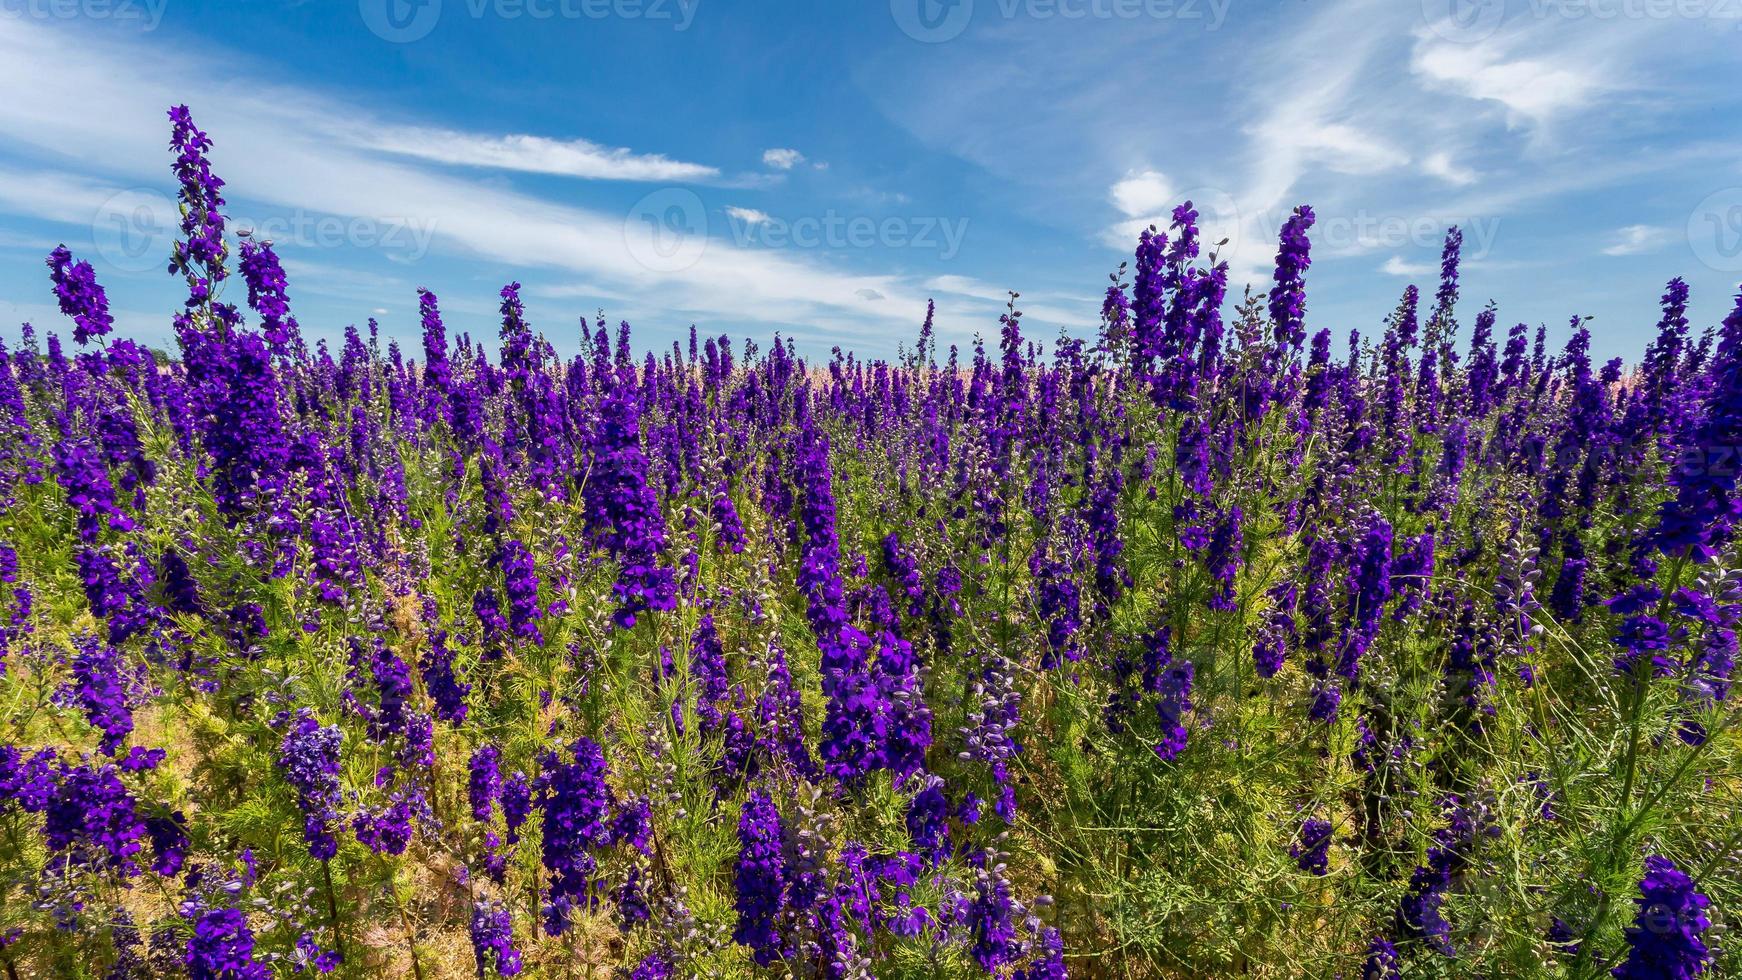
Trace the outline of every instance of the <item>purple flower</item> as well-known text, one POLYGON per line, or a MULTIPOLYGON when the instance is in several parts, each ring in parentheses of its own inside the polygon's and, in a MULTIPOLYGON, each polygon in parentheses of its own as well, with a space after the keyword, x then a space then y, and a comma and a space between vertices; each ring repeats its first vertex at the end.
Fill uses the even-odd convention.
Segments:
POLYGON ((248 289, 247 304, 261 315, 264 337, 275 351, 283 349, 297 334, 297 322, 289 313, 286 278, 271 241, 256 241, 246 236, 241 244, 239 265, 248 289))
POLYGON ((971 934, 970 954, 983 969, 991 973, 1012 960, 1017 944, 1016 904, 1012 898, 1004 867, 997 852, 988 850, 974 857, 973 894, 966 908, 966 922, 971 934))
POLYGON ((116 755, 135 724, 127 701, 127 676, 121 654, 114 646, 100 641, 94 636, 86 634, 74 639, 78 651, 73 662, 76 695, 87 720, 102 733, 100 750, 106 755, 116 755))
POLYGON ((884 567, 896 582, 907 602, 909 615, 918 616, 923 612, 925 593, 924 577, 917 560, 903 544, 898 533, 890 532, 881 542, 884 567))
POLYGON ((212 480, 220 510, 229 516, 240 516, 273 499, 281 488, 291 453, 280 410, 280 385, 263 340, 253 333, 230 336, 201 332, 188 318, 178 318, 178 336, 205 449, 212 457, 212 480))
POLYGON ((318 860, 329 860, 337 853, 337 841, 330 827, 340 819, 338 810, 341 803, 340 760, 343 732, 338 726, 321 726, 309 708, 299 709, 281 743, 277 764, 281 773, 294 792, 305 819, 304 834, 312 856, 318 860))
POLYGON ((1693 464, 1678 466, 1671 473, 1676 495, 1663 504, 1655 543, 1666 554, 1689 554, 1702 561, 1710 558, 1730 537, 1732 527, 1742 512, 1742 497, 1736 493, 1737 469, 1729 460, 1738 445, 1742 445, 1742 293, 1738 294, 1736 307, 1723 323, 1722 337, 1710 368, 1710 384, 1704 422, 1683 455, 1692 454, 1693 464))
POLYGON ((536 623, 542 616, 539 600, 539 583, 533 556, 518 539, 510 539, 502 547, 499 559, 506 581, 505 590, 509 605, 508 622, 515 635, 536 644, 543 643, 543 638, 536 623))
POLYGON ((720 534, 715 546, 735 554, 742 553, 747 542, 746 533, 734 502, 729 493, 729 485, 723 480, 714 493, 711 503, 711 515, 718 526, 720 534))
POLYGON ((186 561, 174 547, 165 548, 160 561, 160 578, 165 598, 165 606, 172 612, 188 616, 203 615, 204 609, 199 594, 198 586, 186 561))
POLYGON ((500 800, 508 833, 508 842, 511 846, 518 841, 518 830, 530 815, 533 806, 532 791, 532 783, 524 772, 515 771, 504 782, 500 800))
POLYGON ((917 852, 931 864, 937 864, 947 859, 951 851, 948 821, 949 804, 944 792, 944 780, 934 774, 925 774, 919 781, 920 788, 909 803, 905 819, 907 830, 917 852))
POLYGON ((1257 674, 1264 678, 1274 677, 1285 663, 1289 645, 1292 641, 1295 628, 1294 612, 1298 598, 1298 587, 1292 580, 1284 578, 1269 591, 1273 604, 1267 612, 1254 641, 1253 655, 1257 674))
POLYGON ((1269 295, 1269 310, 1276 344, 1299 349, 1304 343, 1306 335, 1304 324, 1305 304, 1304 272, 1311 265, 1310 244, 1307 234, 1317 218, 1310 207, 1303 205, 1296 208, 1281 230, 1273 277, 1274 283, 1269 295))
POLYGON ((1663 621, 1651 614, 1640 614, 1625 617, 1614 640, 1623 652, 1613 660, 1615 669, 1618 674, 1633 674, 1642 662, 1648 665, 1653 676, 1665 676, 1674 669, 1674 663, 1667 653, 1670 643, 1669 629, 1663 621))
POLYGON ((424 400, 421 406, 422 417, 425 423, 431 425, 438 421, 453 424, 454 411, 450 400, 454 390, 453 368, 448 358, 447 337, 435 294, 426 289, 419 289, 419 304, 425 360, 422 375, 424 400))
POLYGON ((1155 707, 1161 735, 1152 749, 1163 762, 1174 760, 1187 745, 1189 733, 1184 724, 1184 713, 1192 708, 1190 697, 1195 673, 1194 665, 1188 661, 1175 661, 1171 649, 1169 629, 1164 624, 1146 637, 1143 664, 1143 684, 1146 691, 1155 696, 1155 707))
POLYGON ((54 799, 57 789, 55 778, 56 753, 51 749, 42 749, 27 755, 26 751, 14 746, 0 746, 0 802, 14 802, 27 813, 41 813, 46 811, 54 799))
POLYGON ((470 684, 459 681, 455 673, 452 653, 449 648, 447 632, 440 629, 432 629, 429 634, 429 645, 422 650, 420 665, 424 685, 432 700, 436 716, 455 725, 463 723, 469 711, 466 699, 471 690, 470 684))
POLYGON ((1077 638, 1081 625, 1081 609, 1080 592, 1070 566, 1065 562, 1041 559, 1041 553, 1037 550, 1035 573, 1037 584, 1037 603, 1040 615, 1047 625, 1047 644, 1041 663, 1043 669, 1054 670, 1066 662, 1076 662, 1082 658, 1082 649, 1077 638))
POLYGON ((1442 250, 1441 281, 1436 294, 1436 303, 1431 322, 1435 323, 1443 335, 1448 335, 1453 325, 1451 321, 1452 312, 1459 295, 1459 266, 1463 235, 1459 227, 1453 226, 1447 231, 1442 250))
POLYGON ((181 227, 185 239, 175 242, 169 272, 182 274, 197 290, 194 295, 199 296, 227 275, 225 266, 226 248, 223 237, 225 222, 221 209, 225 203, 220 192, 225 183, 212 172, 206 156, 212 145, 210 138, 195 126, 188 108, 184 105, 171 108, 168 113, 172 126, 171 149, 178 153, 173 169, 180 185, 179 198, 183 217, 181 227))
POLYGON ((217 908, 201 910, 195 907, 193 934, 188 940, 184 961, 190 980, 267 980, 270 976, 269 966, 253 959, 254 935, 243 912, 234 908, 217 908))
POLYGON ((1392 590, 1392 526, 1382 517, 1374 513, 1369 518, 1357 543, 1348 581, 1348 622, 1342 635, 1336 668, 1340 676, 1353 682, 1359 680, 1362 657, 1376 635, 1392 590))
POLYGON ((1309 708, 1309 718, 1314 721, 1328 723, 1337 720, 1342 699, 1342 691, 1340 683, 1334 679, 1322 679, 1315 682, 1312 689, 1313 700, 1309 708))
POLYGON ((144 589, 151 584, 153 577, 149 564, 141 559, 134 562, 133 575, 126 575, 107 549, 85 548, 78 553, 77 560, 84 591, 93 614, 107 620, 110 643, 119 645, 146 629, 153 620, 155 611, 144 595, 144 589))
POLYGON ((719 729, 723 721, 720 706, 726 699, 729 687, 724 650, 721 646, 712 615, 702 615, 691 638, 691 655, 690 668, 691 678, 697 687, 696 711, 703 734, 711 734, 719 729))
POLYGON ((672 976, 673 966, 668 955, 662 952, 655 952, 647 955, 630 971, 629 980, 667 980, 672 976))
POLYGON ((664 520, 656 493, 647 481, 647 459, 640 440, 640 403, 634 386, 618 383, 609 388, 600 406, 600 422, 595 437, 595 464, 587 483, 589 524, 599 532, 607 548, 619 560, 620 568, 615 590, 620 605, 615 619, 621 628, 631 628, 642 611, 675 609, 675 580, 671 569, 659 565, 659 553, 665 542, 664 520))
POLYGON ((352 819, 352 828, 358 840, 377 854, 396 856, 404 853, 414 833, 413 822, 424 803, 418 790, 401 788, 392 793, 384 806, 361 808, 352 819))
POLYGON ((1456 796, 1445 800, 1448 824, 1436 833, 1425 863, 1414 870, 1398 911, 1398 924, 1402 933, 1421 941, 1445 956, 1453 956, 1454 950, 1451 940, 1452 927, 1443 912, 1446 895, 1455 877, 1466 868, 1477 837, 1477 828, 1471 812, 1462 806, 1456 796))
POLYGON ((469 762, 468 796, 474 817, 481 822, 488 822, 491 818, 495 801, 502 794, 502 778, 499 767, 500 751, 494 744, 486 743, 473 752, 469 762))
POLYGON ((47 260, 60 312, 74 320, 74 339, 82 347, 92 338, 109 334, 114 320, 108 311, 108 300, 102 287, 97 283, 92 265, 84 261, 75 262, 69 250, 62 244, 52 251, 47 260))
POLYGON ((733 932, 733 941, 751 948, 754 960, 761 966, 769 966, 787 954, 787 945, 780 932, 780 919, 787 902, 787 884, 780 815, 767 794, 759 790, 753 790, 743 805, 738 829, 739 851, 734 879, 736 892, 737 923, 733 932))
POLYGON ((1401 980, 1401 959, 1395 945, 1383 936, 1375 938, 1369 946, 1367 958, 1364 963, 1360 980, 1401 980))
POLYGON ((312 967, 317 974, 325 974, 333 972, 343 964, 343 956, 336 950, 323 950, 312 932, 305 931, 298 936, 291 959, 292 967, 296 973, 301 973, 312 967))
POLYGON ((191 843, 187 833, 187 820, 180 810, 169 813, 145 818, 145 826, 151 841, 154 859, 152 869, 160 875, 173 876, 180 872, 191 843))
POLYGON ((513 943, 512 918, 509 909, 481 899, 474 907, 470 927, 470 934, 475 953, 478 974, 482 978, 492 971, 501 976, 508 977, 518 975, 522 969, 522 955, 513 943))
POLYGON ((1696 890, 1694 882, 1671 861, 1659 856, 1648 856, 1645 861, 1645 874, 1639 884, 1641 895, 1635 900, 1638 908, 1633 926, 1627 930, 1628 958, 1610 972, 1620 980, 1686 980, 1704 973, 1711 960, 1711 954, 1701 937, 1711 924, 1704 911, 1711 905, 1707 896, 1696 890))
MULTIPOLYGON (((411 732, 413 718, 409 710, 414 692, 409 666, 380 638, 375 637, 367 664, 377 697, 376 706, 358 705, 369 725, 369 735, 375 740, 384 741, 393 736, 406 736, 411 732)), ((353 665, 361 659, 362 640, 352 637, 353 665)))
POLYGON ((58 770, 54 797, 47 803, 43 835, 51 852, 58 853, 76 849, 75 860, 100 869, 114 870, 127 878, 139 874, 133 858, 141 849, 147 830, 136 810, 135 800, 117 778, 117 768, 111 764, 98 767, 87 765, 63 766, 58 770))
POLYGON ((1303 822, 1297 842, 1291 846, 1290 853, 1301 870, 1321 877, 1328 873, 1328 849, 1332 839, 1333 827, 1327 820, 1309 819, 1303 822))
POLYGON ((1118 510, 1119 500, 1124 487, 1124 477, 1118 465, 1102 466, 1101 478, 1096 481, 1087 503, 1086 519, 1094 549, 1096 592, 1103 604, 1100 609, 1118 600, 1131 580, 1122 560, 1125 544, 1120 534, 1118 510))
POLYGON ((1209 601, 1210 609, 1232 611, 1238 608, 1236 588, 1237 577, 1243 564, 1244 538, 1242 525, 1244 516, 1241 508, 1234 504, 1223 513, 1207 546, 1205 561, 1211 575, 1218 584, 1218 591, 1209 601))
POLYGON ((107 516, 110 529, 129 532, 135 525, 116 505, 115 491, 108 469, 101 456, 86 439, 69 436, 53 447, 57 480, 66 492, 68 505, 78 514, 78 529, 82 540, 88 544, 95 544, 101 531, 100 517, 107 516))
POLYGON ((543 908, 546 927, 555 936, 567 930, 573 908, 591 908, 598 900, 594 878, 597 864, 594 852, 608 846, 614 839, 610 820, 615 801, 606 780, 606 762, 601 747, 589 739, 581 738, 573 746, 574 763, 563 763, 551 752, 540 780, 543 815, 543 864, 550 877, 548 900, 543 908))

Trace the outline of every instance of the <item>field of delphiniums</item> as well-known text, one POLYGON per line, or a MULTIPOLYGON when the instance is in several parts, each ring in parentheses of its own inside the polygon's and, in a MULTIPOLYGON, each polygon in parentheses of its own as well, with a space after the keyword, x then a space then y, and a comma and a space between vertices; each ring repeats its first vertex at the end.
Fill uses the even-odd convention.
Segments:
POLYGON ((500 290, 500 337, 449 336, 436 295, 423 292, 420 350, 347 327, 342 345, 304 341, 273 246, 229 225, 207 137, 179 107, 169 112, 182 227, 167 269, 188 287, 169 352, 119 338, 93 266, 58 247, 43 280, 65 313, 0 350, 0 962, 7 978, 526 977, 1694 977, 1742 970, 1726 927, 1742 894, 1742 769, 1731 694, 1742 594, 1733 529, 1742 512, 1742 306, 1714 328, 1688 323, 1686 285, 1668 283, 1656 338, 1633 362, 1592 363, 1582 320, 1563 346, 1459 300, 1459 232, 1450 230, 1431 296, 1411 288, 1371 333, 1315 322, 1308 305, 1313 211, 1299 207, 1283 229, 1269 293, 1235 297, 1185 203, 1108 286, 1098 337, 1026 337, 1017 300, 986 345, 939 350, 929 314, 896 360, 801 360, 790 341, 706 337, 637 355, 626 323, 555 329, 526 323, 516 283, 500 290))

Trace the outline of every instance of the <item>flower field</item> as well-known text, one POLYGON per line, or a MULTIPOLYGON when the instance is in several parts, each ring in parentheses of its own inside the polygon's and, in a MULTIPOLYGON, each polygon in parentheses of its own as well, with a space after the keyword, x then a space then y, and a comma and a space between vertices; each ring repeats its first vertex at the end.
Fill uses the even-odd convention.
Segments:
POLYGON ((167 353, 118 337, 96 269, 63 246, 49 255, 47 283, 66 319, 0 347, 0 956, 6 978, 527 977, 1348 977, 1716 977, 1742 973, 1727 927, 1742 896, 1742 772, 1731 687, 1742 601, 1734 528, 1742 513, 1742 298, 1721 326, 1690 325, 1685 284, 1669 282, 1655 339, 1633 360, 1594 364, 1581 318, 1563 341, 1460 301, 1458 230, 1447 233, 1439 284, 1358 331, 1315 321, 1308 304, 1314 212, 1301 206, 1281 231, 1270 290, 1236 297, 1187 203, 1111 278, 1098 337, 1029 337, 1015 295, 994 341, 942 349, 928 313, 894 360, 801 359, 790 340, 704 337, 637 354, 628 325, 582 319, 579 333, 526 322, 516 282, 501 289, 499 337, 453 336, 426 290, 419 350, 349 327, 341 344, 305 340, 274 245, 228 224, 207 136, 182 106, 168 113, 182 225, 167 271, 188 287, 167 353))

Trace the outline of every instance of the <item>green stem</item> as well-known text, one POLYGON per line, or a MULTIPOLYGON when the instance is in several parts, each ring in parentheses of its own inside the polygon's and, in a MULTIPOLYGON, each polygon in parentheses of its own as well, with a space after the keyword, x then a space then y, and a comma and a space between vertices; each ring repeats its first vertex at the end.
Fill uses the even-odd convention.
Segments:
MULTIPOLYGON (((1629 733, 1622 790, 1616 813, 1622 823, 1610 843, 1603 869, 1605 873, 1614 868, 1625 850, 1636 820, 1628 818, 1627 813, 1638 771, 1639 747, 1644 705, 1653 667, 1648 659, 1642 658, 1633 665, 1632 678, 1633 684, 1629 709, 1629 733)), ((1593 941, 1606 922, 1613 906, 1609 891, 1604 888, 1591 923, 1586 931, 1575 967, 1575 975, 1582 976, 1591 965, 1593 941)), ((1669 583, 1658 605, 1657 614, 1660 619, 1667 613, 1686 566, 1686 556, 1677 556, 1672 563, 1669 583)))
POLYGON ((332 933, 336 951, 342 963, 346 958, 343 935, 340 928, 336 895, 330 868, 330 860, 323 860, 321 864, 329 914, 329 923, 332 933))

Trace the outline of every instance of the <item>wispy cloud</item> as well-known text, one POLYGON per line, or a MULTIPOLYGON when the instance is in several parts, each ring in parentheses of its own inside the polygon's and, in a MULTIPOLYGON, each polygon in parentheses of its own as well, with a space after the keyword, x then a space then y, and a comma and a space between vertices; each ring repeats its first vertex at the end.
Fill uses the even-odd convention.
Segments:
POLYGON ((1645 225, 1632 225, 1615 231, 1613 242, 1602 249, 1602 254, 1610 256, 1629 256, 1643 254, 1655 251, 1665 246, 1672 239, 1668 229, 1645 225))
POLYGON ((772 216, 760 210, 735 206, 728 206, 724 209, 728 216, 749 225, 755 225, 769 222, 772 216))
POLYGON ((1422 158, 1422 171, 1426 174, 1440 179, 1455 186, 1462 187, 1475 183, 1479 176, 1473 169, 1457 164, 1448 151, 1435 151, 1422 158))
POLYGON ((1109 199, 1121 213, 1129 217, 1137 217, 1161 214, 1178 202, 1174 200, 1174 188, 1161 173, 1153 170, 1144 170, 1129 175, 1113 184, 1109 192, 1109 199))
POLYGON ((447 165, 477 167, 591 179, 663 182, 692 182, 717 178, 721 172, 713 166, 673 160, 661 155, 638 153, 630 149, 606 147, 583 139, 560 140, 525 134, 493 136, 433 128, 401 126, 373 126, 348 129, 345 134, 352 145, 447 165))
POLYGON ((1423 28, 1412 56, 1411 70, 1432 85, 1479 100, 1489 100, 1504 106, 1516 122, 1540 126, 1556 122, 1566 115, 1585 108, 1614 86, 1611 65, 1519 55, 1518 35, 1500 35, 1478 42, 1445 40, 1423 28))
POLYGON ((771 148, 764 151, 762 158, 763 163, 768 166, 780 170, 790 170, 797 165, 805 161, 805 155, 796 149, 786 148, 771 148))
POLYGON ((1383 264, 1380 271, 1387 275, 1407 277, 1419 277, 1436 275, 1438 271, 1437 267, 1424 263, 1411 263, 1407 262, 1399 256, 1391 256, 1383 264))

